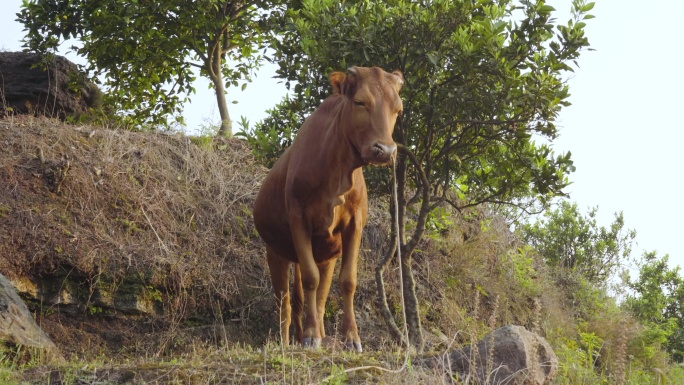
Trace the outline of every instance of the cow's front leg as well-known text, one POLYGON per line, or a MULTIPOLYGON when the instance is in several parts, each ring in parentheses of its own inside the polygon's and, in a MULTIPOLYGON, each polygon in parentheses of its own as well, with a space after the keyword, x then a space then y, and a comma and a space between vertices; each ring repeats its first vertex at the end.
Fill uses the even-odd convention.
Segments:
POLYGON ((343 299, 343 311, 342 330, 345 345, 348 349, 362 352, 362 347, 355 318, 354 305, 354 296, 357 283, 357 264, 363 225, 360 217, 357 217, 343 233, 343 248, 342 261, 339 280, 341 292, 343 299))
POLYGON ((320 280, 319 270, 313 258, 311 239, 311 231, 309 226, 301 212, 293 210, 289 216, 292 237, 296 252, 300 270, 302 287, 304 294, 305 312, 306 316, 304 324, 304 328, 301 342, 306 347, 312 347, 316 348, 320 347, 322 338, 320 331, 319 320, 317 308, 317 292, 320 280))
POLYGON ((336 258, 334 258, 319 265, 319 272, 320 280, 317 292, 317 309, 319 320, 318 320, 321 337, 324 338, 325 334, 324 322, 325 308, 331 284, 335 266, 336 258))

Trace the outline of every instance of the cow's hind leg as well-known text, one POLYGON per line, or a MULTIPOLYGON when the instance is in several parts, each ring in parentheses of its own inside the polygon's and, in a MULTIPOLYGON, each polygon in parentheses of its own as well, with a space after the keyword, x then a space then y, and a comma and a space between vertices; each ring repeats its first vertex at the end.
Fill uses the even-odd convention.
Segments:
POLYGON ((295 335, 296 341, 301 342, 303 335, 303 326, 302 321, 304 309, 304 294, 302 286, 301 271, 297 262, 294 266, 294 282, 292 300, 292 322, 294 323, 295 335))
POLYGON ((273 249, 267 245, 267 257, 271 279, 278 306, 280 333, 281 341, 284 346, 289 346, 289 330, 291 319, 291 311, 289 287, 289 267, 290 261, 277 255, 273 249))

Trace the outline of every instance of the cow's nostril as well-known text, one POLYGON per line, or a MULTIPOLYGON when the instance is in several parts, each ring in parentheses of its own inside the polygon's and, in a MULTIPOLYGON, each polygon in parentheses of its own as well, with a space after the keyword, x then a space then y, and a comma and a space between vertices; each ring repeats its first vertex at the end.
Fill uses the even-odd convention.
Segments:
POLYGON ((385 161, 387 157, 391 158, 396 150, 396 145, 389 146, 379 143, 375 143, 372 148, 373 154, 376 158, 385 161))

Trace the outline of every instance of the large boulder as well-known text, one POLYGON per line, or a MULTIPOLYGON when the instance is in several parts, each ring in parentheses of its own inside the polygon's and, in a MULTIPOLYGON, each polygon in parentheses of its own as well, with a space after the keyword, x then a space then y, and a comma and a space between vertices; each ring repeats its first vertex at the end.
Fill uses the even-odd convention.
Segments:
POLYGON ((0 342, 12 346, 21 346, 32 351, 38 350, 46 353, 42 356, 61 363, 64 359, 56 346, 40 328, 37 324, 26 306, 16 293, 11 283, 0 273, 0 342))
POLYGON ((38 53, 18 52, 0 52, 0 117, 9 115, 24 114, 34 114, 63 119, 68 116, 79 115, 87 111, 89 107, 96 107, 101 101, 101 94, 98 88, 86 78, 74 63, 61 56, 46 56, 38 53))
POLYGON ((558 359, 547 341, 542 337, 527 330, 523 326, 509 325, 498 329, 486 336, 476 344, 476 350, 469 346, 459 350, 455 350, 444 355, 428 358, 427 364, 434 367, 441 368, 451 377, 455 375, 465 383, 524 385, 537 385, 550 384, 558 371, 558 359))

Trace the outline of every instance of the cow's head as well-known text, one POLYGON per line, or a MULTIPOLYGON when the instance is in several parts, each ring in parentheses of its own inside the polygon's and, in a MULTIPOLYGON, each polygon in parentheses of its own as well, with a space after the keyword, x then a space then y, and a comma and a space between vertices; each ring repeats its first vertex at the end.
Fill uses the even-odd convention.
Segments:
POLYGON ((335 93, 344 95, 344 112, 349 115, 345 125, 345 134, 361 157, 364 164, 372 164, 381 165, 389 163, 396 150, 396 143, 391 139, 397 117, 401 112, 403 107, 399 92, 403 82, 403 75, 399 70, 389 73, 379 68, 351 67, 346 74, 342 72, 333 72, 330 76, 330 82, 335 93))

